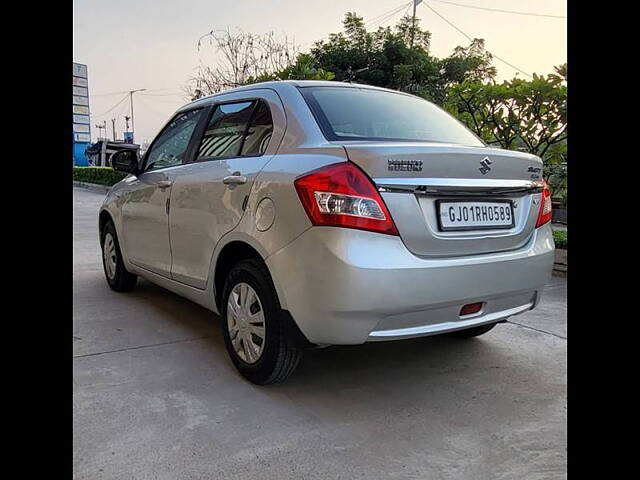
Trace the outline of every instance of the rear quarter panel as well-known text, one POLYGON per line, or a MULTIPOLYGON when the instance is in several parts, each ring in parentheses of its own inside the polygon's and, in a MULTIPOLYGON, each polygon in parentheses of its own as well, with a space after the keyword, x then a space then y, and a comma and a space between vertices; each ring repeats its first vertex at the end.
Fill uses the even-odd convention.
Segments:
MULTIPOLYGON (((312 225, 300 201, 293 183, 297 177, 317 168, 334 163, 346 161, 344 150, 336 145, 323 148, 312 148, 294 153, 278 154, 268 163, 255 180, 244 215, 236 228, 224 236, 218 243, 215 249, 210 269, 208 285, 213 285, 216 266, 220 253, 225 246, 234 241, 242 241, 252 246, 264 260, 285 247, 297 238, 312 225), (257 209, 263 199, 271 200, 275 213, 273 222, 269 228, 263 231, 258 228, 258 220, 257 209)), ((281 279, 274 277, 273 281, 279 293, 281 279)))

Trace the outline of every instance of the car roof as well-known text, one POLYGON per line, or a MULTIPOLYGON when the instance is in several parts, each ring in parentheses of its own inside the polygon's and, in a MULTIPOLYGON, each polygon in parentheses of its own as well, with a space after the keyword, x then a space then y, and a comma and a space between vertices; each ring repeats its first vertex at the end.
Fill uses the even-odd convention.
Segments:
POLYGON ((275 80, 245 85, 206 96, 193 101, 181 107, 178 111, 186 110, 198 106, 203 106, 215 102, 215 98, 237 92, 248 91, 263 88, 267 88, 272 89, 278 92, 284 89, 294 87, 310 87, 317 86, 351 88, 363 88, 372 89, 397 93, 396 91, 371 85, 333 81, 309 80, 275 80))

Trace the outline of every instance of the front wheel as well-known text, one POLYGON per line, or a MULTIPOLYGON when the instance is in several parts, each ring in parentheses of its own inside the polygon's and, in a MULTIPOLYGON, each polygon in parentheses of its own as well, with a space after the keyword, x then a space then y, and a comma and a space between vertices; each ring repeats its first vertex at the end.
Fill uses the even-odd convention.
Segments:
POLYGON ((280 319, 281 309, 277 295, 269 274, 262 262, 251 259, 241 261, 233 267, 226 280, 222 297, 222 327, 226 348, 236 369, 246 378, 253 383, 262 385, 281 382, 291 375, 298 364, 301 354, 299 350, 289 345, 285 334, 284 327, 280 319))
POLYGON ((124 265, 120 248, 114 225, 110 220, 104 227, 101 237, 103 266, 106 278, 110 288, 118 292, 124 292, 133 290, 137 281, 137 276, 127 271, 124 265))

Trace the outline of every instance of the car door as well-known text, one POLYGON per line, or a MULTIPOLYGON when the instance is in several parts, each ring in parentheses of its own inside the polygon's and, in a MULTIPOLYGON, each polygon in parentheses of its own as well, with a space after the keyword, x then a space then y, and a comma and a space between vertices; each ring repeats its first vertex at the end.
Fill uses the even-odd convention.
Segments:
POLYGON ((169 240, 168 210, 172 183, 175 177, 175 170, 187 160, 191 138, 204 110, 201 108, 180 113, 174 116, 152 143, 144 159, 143 166, 144 171, 130 182, 122 208, 123 239, 128 259, 135 265, 170 278, 171 260, 171 252, 169 240))
POLYGON ((276 92, 266 89, 258 89, 254 91, 229 95, 218 101, 201 135, 196 155, 192 164, 183 166, 174 182, 171 193, 171 206, 169 218, 172 255, 172 278, 176 280, 201 289, 206 287, 210 264, 214 248, 222 236, 236 227, 242 217, 254 179, 276 151, 285 131, 284 109, 276 92))

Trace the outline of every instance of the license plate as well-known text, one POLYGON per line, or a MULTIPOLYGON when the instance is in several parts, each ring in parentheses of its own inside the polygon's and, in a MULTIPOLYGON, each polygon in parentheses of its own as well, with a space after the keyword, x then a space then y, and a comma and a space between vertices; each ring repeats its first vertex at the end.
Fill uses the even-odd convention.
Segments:
POLYGON ((513 205, 511 200, 479 201, 456 201, 438 200, 437 203, 439 227, 441 231, 466 230, 507 229, 514 227, 513 205))

